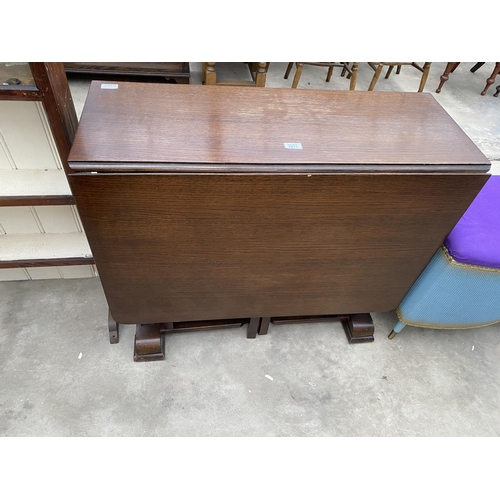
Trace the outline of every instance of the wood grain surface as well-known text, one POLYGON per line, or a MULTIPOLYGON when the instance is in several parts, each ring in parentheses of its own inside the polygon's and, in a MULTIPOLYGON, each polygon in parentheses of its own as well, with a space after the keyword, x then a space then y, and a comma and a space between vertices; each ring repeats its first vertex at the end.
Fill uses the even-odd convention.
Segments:
POLYGON ((120 163, 168 163, 218 165, 236 164, 255 165, 348 165, 352 167, 371 165, 400 165, 402 170, 412 165, 434 165, 437 169, 463 164, 484 171, 489 162, 475 145, 429 93, 378 92, 226 87, 191 85, 165 85, 129 82, 118 82, 118 89, 103 89, 100 82, 92 82, 70 156, 69 162, 120 163), (284 143, 300 143, 303 149, 286 149, 284 143))
POLYGON ((74 174, 69 176, 71 185, 113 317, 120 323, 150 323, 249 317, 336 314, 385 311, 395 308, 487 179, 488 175, 375 175, 358 173, 350 175, 276 175, 74 174))

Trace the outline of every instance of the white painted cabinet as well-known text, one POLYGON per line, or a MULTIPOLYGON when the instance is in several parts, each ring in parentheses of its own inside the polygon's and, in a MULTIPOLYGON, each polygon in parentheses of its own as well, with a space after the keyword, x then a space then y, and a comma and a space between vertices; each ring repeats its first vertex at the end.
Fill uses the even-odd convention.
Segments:
POLYGON ((0 63, 0 84, 10 77, 17 77, 20 83, 12 85, 0 85, 0 280, 18 280, 92 277, 97 275, 89 246, 65 175, 67 153, 70 148, 77 122, 76 114, 62 63, 0 63))

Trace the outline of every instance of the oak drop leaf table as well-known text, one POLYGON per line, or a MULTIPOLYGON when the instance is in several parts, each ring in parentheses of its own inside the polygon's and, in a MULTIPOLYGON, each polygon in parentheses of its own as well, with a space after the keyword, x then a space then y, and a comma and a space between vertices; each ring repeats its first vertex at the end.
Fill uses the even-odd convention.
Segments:
POLYGON ((118 341, 117 324, 137 324, 134 360, 164 359, 164 333, 248 324, 247 337, 265 334, 270 322, 341 319, 350 342, 373 341, 373 324, 369 313, 388 311, 396 307, 489 177, 490 162, 429 93, 362 92, 156 84, 124 82, 92 82, 69 158, 70 183, 110 309, 111 342, 118 341))

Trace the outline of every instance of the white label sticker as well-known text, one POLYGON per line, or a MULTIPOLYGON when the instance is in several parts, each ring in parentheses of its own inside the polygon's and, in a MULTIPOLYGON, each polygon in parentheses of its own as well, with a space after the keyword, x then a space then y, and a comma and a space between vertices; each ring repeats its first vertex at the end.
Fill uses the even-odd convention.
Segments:
POLYGON ((101 89, 118 89, 118 84, 103 84, 105 83, 101 84, 101 89))
POLYGON ((303 149, 301 143, 284 143, 284 147, 288 149, 303 149))

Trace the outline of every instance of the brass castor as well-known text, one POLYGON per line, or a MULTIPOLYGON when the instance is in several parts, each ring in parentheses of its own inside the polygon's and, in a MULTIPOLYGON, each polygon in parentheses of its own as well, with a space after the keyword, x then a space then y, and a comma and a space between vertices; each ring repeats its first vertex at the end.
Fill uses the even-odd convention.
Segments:
POLYGON ((397 331, 396 333, 393 329, 392 331, 389 335, 388 337, 389 339, 393 339, 397 334, 397 331))

